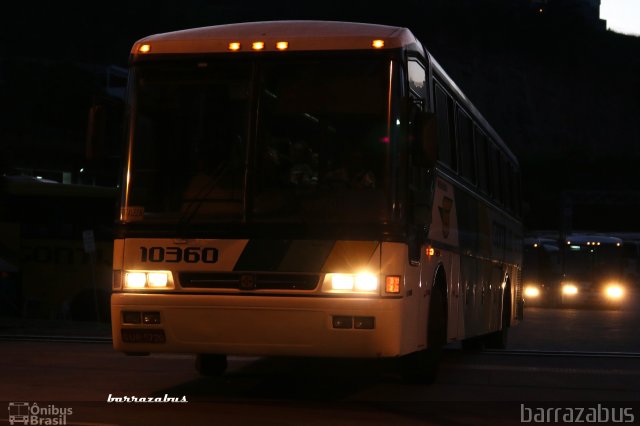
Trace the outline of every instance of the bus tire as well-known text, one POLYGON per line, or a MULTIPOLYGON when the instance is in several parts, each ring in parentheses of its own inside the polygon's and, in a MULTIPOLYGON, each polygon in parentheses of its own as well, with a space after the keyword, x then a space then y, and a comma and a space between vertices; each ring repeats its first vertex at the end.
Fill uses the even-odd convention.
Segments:
POLYGON ((405 380, 415 383, 428 384, 433 383, 437 376, 438 369, 442 355, 443 347, 446 343, 447 320, 446 319, 447 307, 445 294, 443 290, 443 279, 437 279, 436 284, 432 289, 429 307, 427 345, 427 349, 410 354, 403 357, 403 376, 405 380))
POLYGON ((198 373, 203 376, 208 377, 216 377, 220 376, 224 373, 227 368, 227 356, 218 354, 197 354, 195 363, 195 367, 198 373))

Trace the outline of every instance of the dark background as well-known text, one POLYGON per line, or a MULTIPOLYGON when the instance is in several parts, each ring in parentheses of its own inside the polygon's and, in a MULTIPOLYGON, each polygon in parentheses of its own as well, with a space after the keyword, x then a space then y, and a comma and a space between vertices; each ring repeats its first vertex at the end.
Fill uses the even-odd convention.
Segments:
POLYGON ((640 37, 626 36, 606 31, 593 6, 598 0, 400 0, 384 2, 358 1, 256 1, 171 0, 137 1, 114 0, 109 2, 22 2, 3 12, 0 22, 0 166, 5 174, 36 174, 56 179, 62 170, 72 172, 72 182, 114 185, 117 180, 119 147, 122 141, 119 110, 114 107, 106 125, 105 151, 113 156, 110 161, 92 162, 85 159, 88 113, 93 104, 115 105, 125 83, 123 73, 132 43, 146 35, 194 27, 255 20, 318 19, 369 22, 409 27, 492 124, 519 157, 523 173, 525 224, 528 229, 558 229, 562 222, 561 207, 572 199, 571 221, 574 228, 601 231, 639 231, 636 223, 640 210, 640 167, 636 164, 640 153, 640 37))

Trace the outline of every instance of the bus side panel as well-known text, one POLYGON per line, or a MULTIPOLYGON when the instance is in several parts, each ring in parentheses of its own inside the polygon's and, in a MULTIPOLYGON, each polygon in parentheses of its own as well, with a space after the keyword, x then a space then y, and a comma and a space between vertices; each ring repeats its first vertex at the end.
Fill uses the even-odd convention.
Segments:
POLYGON ((445 265, 448 264, 448 272, 447 276, 449 292, 448 294, 449 300, 448 335, 448 341, 458 340, 464 336, 465 330, 464 305, 464 298, 463 287, 461 286, 459 270, 460 270, 460 256, 455 253, 448 253, 445 257, 446 261, 445 265))
POLYGON ((428 239, 447 250, 456 252, 459 248, 458 218, 454 188, 452 184, 441 177, 436 178, 434 199, 432 215, 432 222, 429 228, 428 239))
POLYGON ((435 247, 442 249, 438 251, 447 270, 449 312, 448 336, 449 340, 462 339, 481 335, 501 329, 501 320, 503 285, 507 276, 510 278, 512 302, 512 325, 514 321, 517 303, 517 294, 521 294, 518 271, 516 266, 520 262, 519 258, 518 241, 520 233, 516 222, 507 215, 492 207, 442 176, 436 178, 436 190, 434 198, 433 220, 428 237, 435 247))
MULTIPOLYGON (((439 175, 436 179, 432 219, 428 238, 435 248, 436 265, 443 265, 447 283, 448 317, 448 327, 447 334, 449 342, 464 336, 465 323, 464 318, 464 296, 460 278, 460 249, 459 242, 460 238, 459 229, 458 211, 456 193, 453 184, 439 175)), ((431 272, 425 271, 430 281, 427 282, 428 288, 434 284, 435 268, 431 272)))

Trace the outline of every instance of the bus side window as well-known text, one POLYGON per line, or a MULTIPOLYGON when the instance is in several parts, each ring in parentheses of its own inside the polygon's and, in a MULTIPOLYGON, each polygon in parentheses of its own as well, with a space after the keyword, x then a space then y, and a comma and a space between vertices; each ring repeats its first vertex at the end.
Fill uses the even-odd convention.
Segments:
POLYGON ((513 189, 512 185, 513 181, 511 176, 509 164, 506 159, 504 155, 501 155, 501 167, 503 179, 504 189, 504 205, 507 210, 511 212, 513 211, 513 189))
POLYGON ((436 83, 435 86, 435 106, 437 118, 438 158, 445 164, 455 169, 455 162, 452 162, 452 145, 451 140, 450 123, 453 119, 449 112, 449 105, 452 101, 440 85, 436 83))
POLYGON ((511 165, 514 177, 515 199, 515 210, 517 218, 522 216, 522 194, 521 179, 520 174, 515 166, 513 164, 511 165))
POLYGON ((472 129, 473 124, 470 118, 459 106, 456 111, 457 137, 459 152, 460 165, 459 170, 460 174, 470 182, 475 183, 475 160, 472 129))
POLYGON ((474 126, 474 137, 476 152, 478 179, 478 184, 479 188, 483 193, 488 194, 489 190, 488 162, 487 147, 487 140, 483 132, 476 126, 474 126))
POLYGON ((507 164, 509 174, 510 186, 510 199, 511 211, 515 216, 519 216, 520 213, 519 208, 519 177, 512 163, 509 161, 507 164))
POLYGON ((492 194, 495 201, 499 204, 503 204, 502 181, 503 181, 502 170, 500 163, 500 152, 494 147, 492 147, 490 157, 491 155, 491 168, 493 189, 492 194))

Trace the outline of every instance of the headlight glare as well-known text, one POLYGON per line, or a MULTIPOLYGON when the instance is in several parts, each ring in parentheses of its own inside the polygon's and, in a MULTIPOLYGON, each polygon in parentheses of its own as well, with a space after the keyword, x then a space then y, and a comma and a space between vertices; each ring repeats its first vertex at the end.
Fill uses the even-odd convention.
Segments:
POLYGON ((369 292, 376 291, 378 287, 378 280, 376 276, 372 274, 363 273, 356 275, 355 284, 356 290, 361 291, 369 292))
POLYGON ((173 281, 171 277, 171 272, 167 271, 131 271, 125 273, 125 279, 124 288, 129 290, 148 289, 162 289, 173 288, 173 281))
POLYGON ((525 297, 530 298, 535 298, 539 297, 540 293, 540 291, 538 287, 534 285, 529 285, 525 287, 524 293, 525 297))
POLYGON ((354 285, 354 278, 352 275, 340 274, 333 274, 331 278, 331 288, 334 290, 345 290, 349 291, 353 289, 354 285))
POLYGON ((167 273, 148 273, 148 282, 149 286, 154 288, 167 287, 168 281, 168 277, 167 273))
POLYGON ((352 274, 330 273, 325 276, 323 288, 323 291, 337 293, 361 293, 372 294, 378 292, 378 276, 374 274, 366 273, 352 274))
POLYGON ((623 297, 624 295, 624 291, 623 287, 617 284, 609 284, 605 289, 605 293, 608 299, 619 299, 623 297))
POLYGON ((571 284, 564 284, 562 288, 562 293, 565 295, 575 295, 578 293, 578 289, 575 285, 571 284))
POLYGON ((131 272, 126 274, 125 285, 128 288, 144 288, 146 285, 146 274, 139 272, 131 272))

